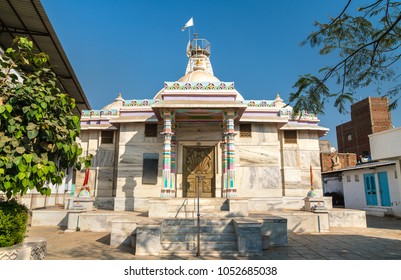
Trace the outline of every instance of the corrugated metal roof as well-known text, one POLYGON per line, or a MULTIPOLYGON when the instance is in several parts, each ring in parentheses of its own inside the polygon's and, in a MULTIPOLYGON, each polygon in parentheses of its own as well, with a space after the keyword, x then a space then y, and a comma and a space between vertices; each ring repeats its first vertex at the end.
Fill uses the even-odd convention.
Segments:
POLYGON ((381 161, 377 162, 371 162, 355 165, 357 166, 352 166, 337 170, 331 171, 322 172, 321 175, 327 174, 339 172, 343 172, 348 171, 361 169, 370 168, 380 167, 381 166, 393 165, 396 163, 393 161, 381 161))
POLYGON ((42 5, 39 0, 0 0, 0 44, 4 49, 11 46, 13 39, 17 36, 27 36, 33 41, 35 46, 41 51, 47 53, 50 57, 50 62, 54 71, 58 75, 60 82, 60 88, 65 92, 75 99, 77 106, 77 114, 82 110, 91 109, 89 103, 81 86, 54 30, 46 14, 42 5))

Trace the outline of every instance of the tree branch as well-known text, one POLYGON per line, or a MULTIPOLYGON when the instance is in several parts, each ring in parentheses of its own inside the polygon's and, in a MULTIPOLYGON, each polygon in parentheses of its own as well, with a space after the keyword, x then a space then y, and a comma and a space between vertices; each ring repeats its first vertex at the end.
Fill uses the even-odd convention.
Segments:
POLYGON ((371 59, 371 63, 370 64, 372 65, 374 60, 375 54, 379 45, 380 45, 380 41, 397 25, 397 23, 401 21, 401 13, 397 18, 392 24, 378 39, 374 41, 374 47, 371 59))

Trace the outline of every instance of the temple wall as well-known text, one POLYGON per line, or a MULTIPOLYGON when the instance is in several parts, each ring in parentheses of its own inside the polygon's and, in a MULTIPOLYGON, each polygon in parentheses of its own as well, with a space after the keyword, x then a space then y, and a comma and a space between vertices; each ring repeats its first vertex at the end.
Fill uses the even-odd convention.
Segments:
MULTIPOLYGON (((304 197, 310 188, 310 166, 312 166, 314 181, 314 186, 318 192, 322 193, 320 166, 318 134, 313 131, 298 131, 297 144, 286 144, 283 138, 283 133, 275 123, 252 123, 252 137, 241 137, 238 124, 235 128, 237 133, 235 137, 235 161, 237 197, 279 197, 283 196, 296 197, 304 197)), ((163 145, 162 126, 159 125, 158 137, 145 137, 144 133, 145 123, 122 123, 119 131, 115 132, 114 144, 100 144, 100 131, 92 130, 81 131, 80 140, 84 155, 90 153, 94 155, 89 182, 93 188, 96 197, 113 199, 114 210, 146 210, 148 198, 159 198, 162 185, 163 145), (159 155, 158 162, 158 176, 156 184, 142 184, 143 153, 154 153, 159 155)), ((174 131, 177 143, 176 176, 176 196, 181 198, 183 194, 182 153, 184 146, 215 146, 215 166, 216 197, 220 197, 224 181, 222 170, 222 152, 221 148, 222 132, 221 126, 217 124, 212 125, 204 123, 188 125, 178 124, 174 131)), ((85 172, 77 172, 76 187, 80 189, 85 176, 85 172)))
MULTIPOLYGON (((113 190, 113 176, 114 168, 115 148, 115 144, 100 144, 100 136, 101 132, 98 130, 86 130, 81 132, 79 141, 83 150, 82 156, 85 156, 89 154, 93 155, 92 165, 90 169, 89 184, 90 189, 93 194, 98 197, 111 197, 113 190)), ((76 194, 82 186, 85 176, 85 170, 77 171, 76 182, 76 194)))
POLYGON ((120 129, 119 146, 119 150, 117 162, 118 166, 116 184, 116 189, 115 210, 139 210, 147 205, 139 205, 140 198, 153 197, 160 197, 160 192, 162 185, 162 174, 161 174, 163 159, 163 139, 159 132, 157 137, 145 137, 144 130, 145 126, 144 123, 122 123, 120 129), (159 154, 158 163, 158 176, 156 184, 142 184, 143 166, 143 153, 152 153, 159 154))
POLYGON ((277 128, 276 124, 266 123, 252 123, 252 138, 241 137, 239 131, 239 127, 235 127, 238 133, 235 138, 236 168, 236 179, 237 193, 238 197, 278 197, 282 195, 282 186, 280 166, 281 165, 280 148, 277 132, 277 128))
POLYGON ((314 181, 314 186, 317 192, 322 195, 321 173, 320 168, 319 145, 317 132, 313 131, 306 131, 298 130, 297 144, 286 144, 283 137, 283 132, 281 132, 281 141, 283 157, 283 166, 282 164, 284 187, 284 196, 305 196, 311 186, 310 179, 310 166, 312 166, 312 170, 314 181))

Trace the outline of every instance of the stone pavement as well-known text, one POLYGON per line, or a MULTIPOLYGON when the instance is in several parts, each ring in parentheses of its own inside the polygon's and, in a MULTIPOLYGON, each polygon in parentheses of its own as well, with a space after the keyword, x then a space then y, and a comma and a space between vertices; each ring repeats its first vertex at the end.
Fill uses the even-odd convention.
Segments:
MULTIPOLYGON (((333 260, 401 260, 401 218, 367 216, 368 228, 331 228, 330 233, 288 233, 288 247, 273 247, 263 251, 263 256, 249 258, 239 257, 224 257, 224 259, 260 259, 283 260, 303 260, 307 259, 316 260, 328 259, 333 260)), ((132 249, 124 247, 116 248, 109 245, 110 233, 88 232, 64 232, 61 228, 51 227, 29 227, 28 237, 41 237, 47 239, 48 252, 46 258, 48 260, 131 260, 136 259, 140 260, 153 259, 223 259, 215 257, 156 257, 136 256, 132 253, 132 249)))

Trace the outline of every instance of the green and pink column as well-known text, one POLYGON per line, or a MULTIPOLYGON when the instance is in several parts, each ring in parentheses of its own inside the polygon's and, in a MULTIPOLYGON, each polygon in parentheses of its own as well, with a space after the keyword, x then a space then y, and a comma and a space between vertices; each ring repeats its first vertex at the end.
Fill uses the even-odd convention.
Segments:
POLYGON ((163 183, 162 181, 161 197, 166 198, 175 197, 175 189, 172 183, 172 159, 171 161, 172 153, 172 140, 173 136, 172 125, 173 114, 170 110, 166 110, 162 112, 162 116, 164 120, 163 132, 160 133, 164 136, 163 149, 163 160, 162 177, 163 183))
POLYGON ((225 189, 226 197, 237 197, 237 190, 235 186, 235 144, 234 139, 236 135, 234 125, 234 120, 237 114, 233 111, 225 111, 226 130, 225 134, 226 140, 225 158, 226 164, 225 168, 223 162, 223 169, 226 168, 227 179, 225 189))

